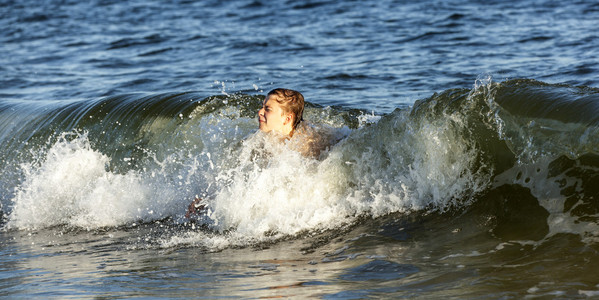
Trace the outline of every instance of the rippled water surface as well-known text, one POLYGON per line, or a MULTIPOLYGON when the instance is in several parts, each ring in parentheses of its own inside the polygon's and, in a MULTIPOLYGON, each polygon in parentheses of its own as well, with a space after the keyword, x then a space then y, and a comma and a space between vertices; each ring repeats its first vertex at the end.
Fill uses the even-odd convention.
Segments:
POLYGON ((2 98, 20 100, 63 100, 84 99, 132 92, 199 91, 211 95, 223 90, 228 92, 266 90, 276 86, 287 86, 303 91, 308 99, 324 105, 341 104, 384 112, 450 88, 470 87, 478 75, 489 72, 498 80, 517 78, 531 78, 548 82, 597 86, 597 16, 599 8, 594 1, 557 2, 551 1, 495 1, 480 3, 465 1, 310 1, 306 2, 286 1, 151 1, 72 1, 21 1, 4 3, 0 8, 2 31, 1 86, 2 98))

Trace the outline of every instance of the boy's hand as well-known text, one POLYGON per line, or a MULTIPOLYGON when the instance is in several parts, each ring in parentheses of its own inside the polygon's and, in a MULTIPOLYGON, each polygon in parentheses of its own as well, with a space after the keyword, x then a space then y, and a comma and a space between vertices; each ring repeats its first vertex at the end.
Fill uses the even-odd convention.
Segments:
POLYGON ((203 204, 201 204, 202 199, 197 197, 190 203, 190 204, 185 215, 185 218, 189 218, 193 215, 198 215, 205 211, 207 207, 203 204))

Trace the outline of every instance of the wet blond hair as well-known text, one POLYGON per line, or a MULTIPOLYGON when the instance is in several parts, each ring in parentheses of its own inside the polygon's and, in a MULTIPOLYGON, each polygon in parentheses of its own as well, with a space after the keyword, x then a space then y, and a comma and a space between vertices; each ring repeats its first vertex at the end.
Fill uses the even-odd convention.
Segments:
POLYGON ((304 103, 304 99, 303 95, 299 92, 294 90, 281 88, 276 88, 267 93, 267 97, 272 95, 276 96, 275 101, 280 104, 285 114, 286 113, 292 112, 294 116, 293 124, 292 128, 295 130, 296 128, 303 119, 304 103))

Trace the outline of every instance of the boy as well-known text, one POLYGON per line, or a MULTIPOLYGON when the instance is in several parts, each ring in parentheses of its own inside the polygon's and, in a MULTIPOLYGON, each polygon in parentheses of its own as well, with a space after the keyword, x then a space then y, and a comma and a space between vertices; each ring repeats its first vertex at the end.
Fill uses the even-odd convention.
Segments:
MULTIPOLYGON (((303 119, 304 103, 304 98, 301 93, 290 89, 277 88, 268 93, 263 102, 262 107, 258 112, 259 129, 264 132, 276 132, 283 135, 287 139, 291 138, 298 128, 298 126, 303 119)), ((201 203, 202 199, 196 197, 188 207, 185 217, 188 218, 192 215, 201 213, 206 209, 205 205, 201 203)), ((298 149, 303 154, 307 156, 314 156, 309 140, 307 143, 303 145, 302 149, 298 149)))

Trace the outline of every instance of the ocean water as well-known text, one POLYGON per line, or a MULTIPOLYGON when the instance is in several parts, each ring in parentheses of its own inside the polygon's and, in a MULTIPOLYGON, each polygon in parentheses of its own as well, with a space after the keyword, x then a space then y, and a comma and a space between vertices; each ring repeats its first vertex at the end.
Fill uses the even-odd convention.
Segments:
POLYGON ((0 1, 0 143, 0 296, 8 298, 323 298, 328 299, 399 298, 591 298, 599 296, 599 52, 599 4, 593 1, 325 1, 25 1, 0 1), (293 141, 282 144, 257 131, 256 115, 266 92, 278 86, 300 90, 308 101, 304 119, 335 142, 317 157, 304 157, 294 150, 293 141), (189 219, 184 217, 188 204, 196 195, 205 199, 209 211, 189 219))

